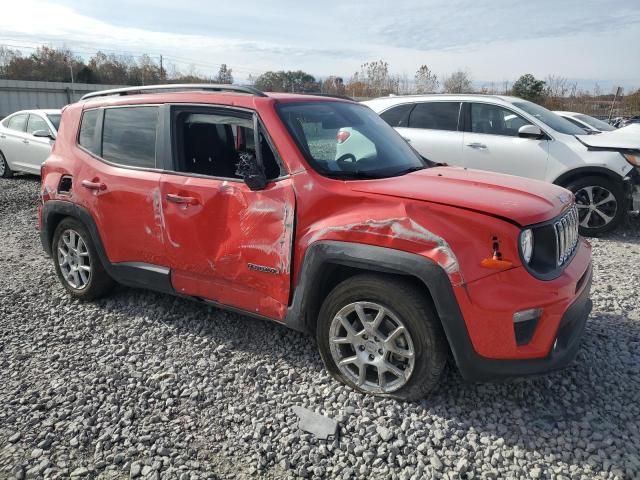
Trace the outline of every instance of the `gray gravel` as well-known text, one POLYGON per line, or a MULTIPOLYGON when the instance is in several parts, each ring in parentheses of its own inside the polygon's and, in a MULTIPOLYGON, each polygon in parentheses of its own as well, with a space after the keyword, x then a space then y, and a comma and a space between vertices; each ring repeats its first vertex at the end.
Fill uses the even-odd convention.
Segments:
POLYGON ((219 311, 184 300, 121 287, 111 298, 86 304, 69 299, 56 279, 52 264, 42 253, 35 227, 35 206, 39 184, 36 177, 23 176, 9 180, 0 179, 0 478, 301 478, 385 478, 400 479, 445 478, 640 478, 640 224, 636 219, 607 239, 593 240, 595 261, 594 310, 577 362, 565 371, 540 378, 502 384, 467 385, 451 370, 437 393, 417 404, 363 397, 336 383, 325 372, 313 341, 277 325, 219 311), (293 406, 301 406, 339 421, 339 437, 332 441, 321 441, 299 429, 293 406))

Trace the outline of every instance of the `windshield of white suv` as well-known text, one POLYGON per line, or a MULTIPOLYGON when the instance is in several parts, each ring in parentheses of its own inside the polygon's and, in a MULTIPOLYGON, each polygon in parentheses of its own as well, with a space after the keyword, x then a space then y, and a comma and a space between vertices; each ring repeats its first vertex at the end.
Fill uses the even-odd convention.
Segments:
POLYGON ((570 135, 586 135, 586 132, 581 128, 573 124, 569 121, 550 111, 534 103, 526 101, 517 101, 512 104, 531 115, 554 130, 560 133, 570 135))
POLYGON ((593 117, 584 114, 575 115, 576 118, 586 123, 592 127, 598 130, 603 131, 610 131, 617 130, 613 126, 603 121, 593 117))
POLYGON ((324 176, 346 179, 381 178, 400 175, 428 167, 433 163, 422 158, 399 134, 368 107, 352 103, 332 101, 323 102, 316 101, 305 103, 288 103, 278 106, 277 111, 301 150, 313 168, 324 176))

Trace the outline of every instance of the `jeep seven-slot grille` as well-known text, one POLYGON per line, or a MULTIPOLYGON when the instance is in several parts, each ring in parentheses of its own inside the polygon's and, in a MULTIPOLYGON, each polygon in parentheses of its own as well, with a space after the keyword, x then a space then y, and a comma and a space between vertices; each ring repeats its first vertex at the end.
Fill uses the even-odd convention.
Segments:
POLYGON ((574 204, 561 218, 554 223, 554 229, 556 241, 556 261, 558 267, 564 265, 571 257, 577 246, 579 238, 578 230, 579 224, 578 207, 574 204))

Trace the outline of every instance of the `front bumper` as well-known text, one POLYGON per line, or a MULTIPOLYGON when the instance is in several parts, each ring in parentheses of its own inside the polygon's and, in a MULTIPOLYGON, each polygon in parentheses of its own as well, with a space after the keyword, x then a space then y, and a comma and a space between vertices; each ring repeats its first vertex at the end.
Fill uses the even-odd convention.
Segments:
POLYGON ((575 358, 588 316, 591 310, 590 289, 592 280, 591 247, 586 241, 580 240, 578 249, 573 259, 558 278, 550 281, 541 281, 532 277, 524 268, 520 267, 496 274, 455 289, 455 295, 460 318, 453 317, 447 325, 443 320, 443 325, 459 370, 464 378, 471 381, 490 381, 505 378, 539 374, 565 367, 575 358), (543 310, 528 341, 519 344, 513 319, 514 312, 539 307, 543 310))
POLYGON ((578 351, 588 317, 591 311, 592 303, 589 297, 592 278, 592 270, 590 266, 580 293, 561 318, 552 349, 545 357, 519 360, 512 360, 494 359, 483 357, 474 352, 467 352, 459 368, 464 378, 470 381, 493 381, 507 378, 541 374, 564 368, 574 360, 578 351))
POLYGON ((640 167, 636 167, 628 173, 624 180, 625 193, 628 200, 628 208, 631 214, 640 214, 640 167))

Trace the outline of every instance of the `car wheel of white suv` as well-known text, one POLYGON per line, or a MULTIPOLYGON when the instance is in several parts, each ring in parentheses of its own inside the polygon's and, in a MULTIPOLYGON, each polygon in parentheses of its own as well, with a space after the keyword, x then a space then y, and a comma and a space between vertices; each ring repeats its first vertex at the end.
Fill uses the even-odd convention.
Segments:
POLYGON ((580 227, 579 225, 580 234, 584 236, 595 236, 610 231, 618 225, 624 216, 626 208, 623 190, 621 186, 605 178, 593 176, 576 179, 565 186, 574 193, 579 214, 580 227))

